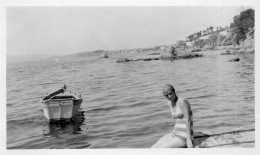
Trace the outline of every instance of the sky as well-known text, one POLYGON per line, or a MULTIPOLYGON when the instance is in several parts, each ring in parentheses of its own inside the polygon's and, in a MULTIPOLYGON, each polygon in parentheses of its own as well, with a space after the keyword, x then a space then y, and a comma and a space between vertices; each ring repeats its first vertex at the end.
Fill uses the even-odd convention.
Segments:
POLYGON ((175 43, 178 40, 184 40, 188 35, 205 29, 211 26, 229 26, 232 21, 234 16, 249 7, 235 6, 226 7, 222 6, 214 6, 210 7, 202 6, 116 6, 112 7, 108 6, 63 7, 48 6, 30 7, 21 7, 8 7, 6 21, 6 51, 7 55, 45 54, 52 55, 63 55, 81 52, 97 50, 110 50, 138 48, 153 47, 159 45, 167 45, 175 43))

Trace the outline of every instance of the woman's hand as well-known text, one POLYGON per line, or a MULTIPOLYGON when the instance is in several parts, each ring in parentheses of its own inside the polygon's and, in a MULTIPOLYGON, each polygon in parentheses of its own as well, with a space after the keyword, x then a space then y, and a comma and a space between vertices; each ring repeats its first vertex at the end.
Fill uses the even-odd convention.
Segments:
POLYGON ((186 141, 187 143, 187 147, 189 148, 193 148, 193 144, 191 139, 189 138, 188 137, 186 141))

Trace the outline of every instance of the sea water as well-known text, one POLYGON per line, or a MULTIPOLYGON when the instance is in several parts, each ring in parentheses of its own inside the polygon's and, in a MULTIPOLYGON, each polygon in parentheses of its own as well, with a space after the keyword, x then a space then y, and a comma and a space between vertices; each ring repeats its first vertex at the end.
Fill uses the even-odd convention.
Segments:
POLYGON ((199 58, 168 61, 157 60, 153 61, 141 61, 122 63, 116 63, 116 59, 120 57, 148 57, 147 53, 113 54, 106 59, 97 54, 78 54, 35 62, 7 65, 6 77, 7 95, 6 109, 7 117, 7 136, 6 141, 8 149, 31 149, 56 148, 148 148, 162 136, 170 132, 174 125, 167 102, 161 91, 164 84, 173 84, 179 97, 186 98, 190 103, 193 111, 194 127, 194 132, 216 129, 232 129, 255 124, 254 103, 254 53, 247 53, 235 55, 220 55, 220 51, 204 51, 204 57, 199 58), (80 112, 70 124, 49 124, 45 121, 40 102, 40 98, 53 90, 61 88, 64 83, 71 89, 76 90, 82 94, 83 100, 80 112), (235 57, 240 57, 240 62, 233 62, 227 61, 235 57))

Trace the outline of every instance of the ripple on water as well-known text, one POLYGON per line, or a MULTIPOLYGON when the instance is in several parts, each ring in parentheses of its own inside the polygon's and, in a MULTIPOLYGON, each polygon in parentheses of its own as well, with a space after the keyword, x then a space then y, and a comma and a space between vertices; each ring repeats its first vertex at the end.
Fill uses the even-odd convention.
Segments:
MULTIPOLYGON (((72 148, 76 149, 83 148, 148 148, 159 138, 172 130, 175 122, 171 119, 171 115, 167 105, 167 101, 161 91, 163 85, 167 83, 174 84, 178 97, 187 98, 191 105, 194 116, 194 128, 195 132, 219 128, 232 129, 255 123, 254 104, 254 55, 243 55, 240 62, 236 63, 228 62, 229 57, 219 56, 218 51, 205 53, 205 58, 200 58, 188 60, 172 61, 135 62, 120 64, 115 62, 120 55, 111 55, 111 59, 98 59, 99 55, 85 55, 61 58, 57 62, 49 60, 17 66, 8 66, 7 71, 7 148, 11 149, 34 148, 72 148), (84 99, 82 103, 82 116, 68 124, 49 124, 44 121, 43 114, 39 101, 41 96, 53 87, 60 88, 63 82, 81 93, 84 99)), ((138 54, 129 54, 129 57, 143 57, 146 53, 138 54)))

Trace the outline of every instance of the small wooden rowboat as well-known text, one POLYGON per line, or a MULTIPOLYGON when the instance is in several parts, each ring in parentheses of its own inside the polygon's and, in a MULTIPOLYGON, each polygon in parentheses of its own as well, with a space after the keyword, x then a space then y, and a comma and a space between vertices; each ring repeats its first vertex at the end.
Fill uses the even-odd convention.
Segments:
POLYGON ((43 109, 44 115, 48 122, 50 122, 62 120, 68 120, 70 119, 77 114, 80 109, 82 101, 81 93, 80 95, 78 92, 74 92, 66 89, 66 85, 64 85, 64 87, 42 98, 41 103, 43 109))

